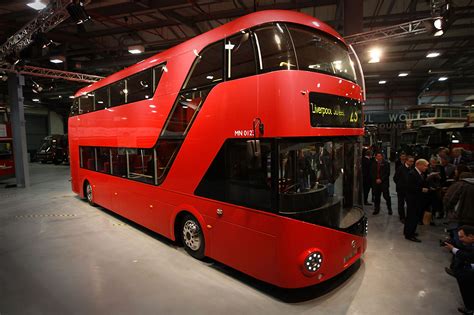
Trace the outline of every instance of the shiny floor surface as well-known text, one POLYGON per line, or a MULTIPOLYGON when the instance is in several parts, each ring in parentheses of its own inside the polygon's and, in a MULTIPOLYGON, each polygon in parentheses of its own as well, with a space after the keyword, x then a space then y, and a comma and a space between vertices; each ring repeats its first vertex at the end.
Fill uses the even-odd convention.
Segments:
MULTIPOLYGON (((455 280, 443 271, 449 262, 449 255, 439 247, 438 240, 443 234, 442 224, 436 227, 424 226, 419 227, 421 243, 408 242, 402 236, 402 228, 397 215, 387 216, 384 204, 379 216, 371 216, 372 209, 365 209, 369 214, 369 247, 358 269, 324 287, 313 287, 297 291, 278 290, 213 261, 201 262, 192 258, 172 242, 145 230, 101 208, 94 208, 76 197, 70 190, 68 166, 31 164, 31 187, 27 189, 3 188, 6 181, 0 186, 0 314, 267 314, 456 314, 461 299, 455 280)), ((392 201, 395 210, 396 196, 392 193, 392 201)))

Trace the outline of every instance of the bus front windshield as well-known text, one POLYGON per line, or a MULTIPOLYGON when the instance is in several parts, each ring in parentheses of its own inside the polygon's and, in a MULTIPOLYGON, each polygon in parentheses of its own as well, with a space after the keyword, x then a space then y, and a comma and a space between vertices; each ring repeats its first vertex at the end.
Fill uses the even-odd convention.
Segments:
POLYGON ((281 141, 279 145, 279 166, 278 170, 279 210, 283 214, 296 214, 301 217, 305 217, 305 221, 329 227, 344 229, 359 221, 364 215, 362 208, 361 156, 361 141, 354 139, 345 138, 340 140, 328 141, 310 141, 306 142, 287 140, 281 141))

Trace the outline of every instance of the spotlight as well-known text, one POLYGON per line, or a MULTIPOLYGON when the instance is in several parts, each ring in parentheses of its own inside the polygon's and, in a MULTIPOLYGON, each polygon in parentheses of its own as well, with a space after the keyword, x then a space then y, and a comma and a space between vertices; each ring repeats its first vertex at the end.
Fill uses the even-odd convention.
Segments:
POLYGON ((43 91, 43 87, 39 85, 39 84, 34 81, 33 80, 32 91, 33 93, 37 94, 43 91))
POLYGON ((377 48, 372 48, 369 52, 370 60, 367 62, 372 63, 376 63, 380 62, 380 58, 382 53, 381 49, 377 48))
POLYGON ((440 81, 445 81, 449 78, 447 77, 443 77, 445 76, 441 77, 437 80, 440 81))
POLYGON ((73 0, 66 8, 67 10, 72 19, 78 24, 82 24, 87 21, 91 19, 91 18, 87 13, 84 7, 84 5, 82 1, 73 0))
POLYGON ((32 37, 32 40, 44 49, 45 48, 46 48, 52 44, 53 44, 53 41, 47 38, 45 34, 41 32, 37 32, 39 33, 35 33, 32 37))
POLYGON ((434 27, 438 30, 442 30, 444 25, 445 25, 445 23, 443 19, 443 18, 440 17, 440 18, 435 19, 433 23, 434 27))

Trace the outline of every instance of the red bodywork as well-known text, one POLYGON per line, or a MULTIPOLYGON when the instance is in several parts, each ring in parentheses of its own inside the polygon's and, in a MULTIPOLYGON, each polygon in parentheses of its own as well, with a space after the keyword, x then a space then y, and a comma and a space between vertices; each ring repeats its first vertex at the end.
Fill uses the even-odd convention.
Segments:
POLYGON ((86 179, 93 185, 95 202, 154 231, 175 240, 174 230, 175 218, 182 211, 190 212, 198 219, 203 229, 206 244, 205 255, 261 280, 286 288, 304 287, 319 283, 338 274, 359 259, 366 248, 366 238, 257 210, 199 197, 193 193, 226 139, 235 137, 236 130, 251 130, 255 117, 259 117, 265 125, 265 137, 340 136, 363 135, 363 128, 311 128, 308 106, 308 90, 349 97, 362 100, 361 88, 352 82, 324 74, 302 71, 277 71, 220 83, 212 89, 191 128, 164 182, 159 187, 131 181, 80 168, 78 146, 142 147, 149 148, 154 146, 192 64, 196 57, 194 50, 200 51, 209 44, 245 29, 264 23, 275 21, 298 23, 319 29, 340 39, 339 35, 325 24, 313 18, 299 13, 286 11, 266 11, 248 15, 213 30, 119 72, 79 91, 78 96, 142 70, 166 61, 167 68, 152 99, 69 118, 70 159, 73 191, 83 196, 83 186, 86 179), (310 278, 301 271, 306 251, 314 248, 322 252, 326 260, 318 273, 310 278), (216 214, 218 208, 224 210, 222 217, 216 214), (354 256, 345 263, 347 255, 354 256))
POLYGON ((0 137, 0 142, 3 145, 8 145, 10 153, 0 152, 0 177, 9 177, 14 176, 15 172, 13 152, 13 147, 12 149, 13 142, 12 138, 11 127, 9 123, 5 123, 3 128, 6 128, 6 137, 0 137))

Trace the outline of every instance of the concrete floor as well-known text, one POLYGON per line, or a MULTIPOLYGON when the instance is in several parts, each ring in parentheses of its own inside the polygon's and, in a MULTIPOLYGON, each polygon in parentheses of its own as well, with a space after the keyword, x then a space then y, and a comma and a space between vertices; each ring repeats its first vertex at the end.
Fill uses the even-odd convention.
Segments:
MULTIPOLYGON (((447 275, 443 269, 449 262, 449 254, 438 247, 438 240, 443 234, 442 226, 423 226, 419 228, 421 243, 408 242, 402 236, 402 227, 396 215, 388 216, 383 206, 382 213, 375 217, 369 214, 369 247, 358 269, 323 286, 293 291, 278 290, 213 261, 201 262, 192 258, 171 242, 112 214, 104 209, 91 207, 70 191, 68 166, 31 164, 31 187, 27 189, 7 188, 0 184, 0 314, 227 314, 456 314, 461 298, 454 278, 447 275)), ((396 204, 396 196, 392 195, 392 203, 396 204)))

